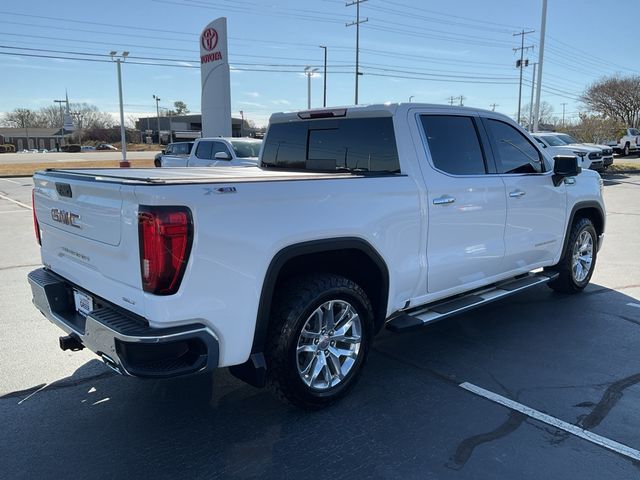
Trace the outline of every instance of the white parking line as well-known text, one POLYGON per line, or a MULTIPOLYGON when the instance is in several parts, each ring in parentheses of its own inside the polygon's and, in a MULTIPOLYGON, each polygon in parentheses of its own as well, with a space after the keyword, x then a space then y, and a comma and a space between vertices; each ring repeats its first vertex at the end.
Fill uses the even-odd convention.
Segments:
POLYGON ((1 180, 12 183, 20 185, 20 182, 15 181, 10 179, 2 178, 0 178, 0 180, 1 180))
POLYGON ((640 308, 640 304, 634 303, 627 303, 627 306, 631 306, 633 307, 640 308))
POLYGON ((458 385, 462 388, 475 394, 511 409, 522 413, 532 418, 574 435, 602 447, 637 461, 640 461, 640 451, 583 429, 575 425, 568 423, 497 394, 467 382, 458 385))
POLYGON ((4 199, 21 206, 30 210, 32 210, 32 208, 31 206, 21 202, 13 199, 4 195, 0 194, 0 198, 4 199))

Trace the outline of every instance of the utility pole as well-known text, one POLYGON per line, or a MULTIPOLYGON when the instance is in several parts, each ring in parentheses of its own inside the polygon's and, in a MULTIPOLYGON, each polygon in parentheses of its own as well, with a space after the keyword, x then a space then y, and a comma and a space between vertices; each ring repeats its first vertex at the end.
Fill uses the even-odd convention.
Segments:
POLYGON ((327 93, 327 46, 322 46, 322 45, 318 47, 324 49, 324 61, 323 82, 323 107, 326 107, 327 93))
POLYGON ((489 105, 492 107, 492 111, 495 111, 495 108, 500 105, 497 105, 499 104, 494 103, 489 105))
POLYGON ((452 107, 454 104, 454 102, 456 98, 457 97, 451 96, 449 98, 449 103, 452 107))
POLYGON ((362 75, 359 71, 359 32, 360 24, 368 21, 368 17, 360 21, 360 4, 368 0, 354 0, 351 2, 346 4, 347 7, 354 5, 356 5, 356 21, 345 24, 346 27, 356 25, 356 54, 355 77, 355 105, 359 104, 358 103, 358 95, 359 75, 362 75))
POLYGON ((562 104, 561 102, 562 108, 562 127, 566 126, 565 125, 565 108, 567 104, 568 103, 564 102, 562 104))
MULTIPOLYGON (((54 100, 54 103, 58 103, 59 104, 61 119, 61 123, 60 136, 58 147, 58 151, 61 151, 62 144, 63 140, 64 130, 64 112, 63 114, 62 104, 65 103, 66 105, 66 100, 54 100)), ((27 141, 27 143, 27 149, 29 146, 27 141)))
POLYGON ((244 137, 244 114, 243 110, 240 110, 239 112, 241 116, 240 136, 240 137, 244 137))
POLYGON ((311 110, 311 78, 318 69, 317 68, 313 68, 313 70, 310 66, 306 66, 304 70, 304 73, 307 77, 307 91, 308 95, 307 108, 311 110))
POLYGON ((538 70, 537 79, 534 121, 534 126, 533 131, 536 132, 538 127, 540 100, 542 78, 545 38, 546 24, 547 4, 547 0, 543 0, 542 13, 539 49, 538 70))
POLYGON ((154 94, 152 96, 156 103, 157 115, 157 119, 158 139, 158 145, 161 145, 160 125, 159 104, 160 100, 162 99, 154 94))
POLYGON ((531 89, 531 93, 529 113, 528 131, 532 131, 533 119, 534 103, 533 105, 534 97, 535 82, 536 72, 536 68, 538 64, 537 62, 536 62, 532 64, 533 66, 533 71, 531 89))
POLYGON ((123 98, 122 86, 121 65, 129 54, 130 53, 124 50, 120 56, 117 51, 111 51, 110 54, 112 61, 115 61, 117 65, 117 71, 119 94, 120 123, 121 137, 121 145, 122 159, 119 165, 122 168, 127 168, 131 166, 126 157, 126 134, 124 121, 123 98))
POLYGON ((518 105, 517 122, 520 123, 521 119, 521 106, 522 88, 523 68, 528 65, 528 60, 524 61, 524 53, 525 51, 533 48, 533 46, 524 46, 524 38, 526 34, 530 34, 535 32, 534 30, 526 31, 524 29, 519 33, 512 35, 515 36, 521 35, 521 47, 512 49, 515 52, 520 51, 520 59, 516 63, 516 67, 520 69, 519 82, 519 90, 518 105))
POLYGON ((459 95, 461 96, 457 97, 459 100, 459 106, 464 106, 464 103, 463 102, 466 97, 463 95, 459 95))

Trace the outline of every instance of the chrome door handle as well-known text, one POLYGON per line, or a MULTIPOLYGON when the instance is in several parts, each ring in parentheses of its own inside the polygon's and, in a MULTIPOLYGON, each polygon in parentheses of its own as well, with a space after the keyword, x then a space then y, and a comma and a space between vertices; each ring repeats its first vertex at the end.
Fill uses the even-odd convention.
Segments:
POLYGON ((443 196, 433 199, 433 204, 436 205, 444 205, 451 204, 455 202, 455 198, 451 196, 447 195, 443 195, 443 196))
POLYGON ((526 192, 521 190, 516 190, 509 193, 509 195, 510 197, 515 198, 524 197, 522 196, 526 195, 526 192))

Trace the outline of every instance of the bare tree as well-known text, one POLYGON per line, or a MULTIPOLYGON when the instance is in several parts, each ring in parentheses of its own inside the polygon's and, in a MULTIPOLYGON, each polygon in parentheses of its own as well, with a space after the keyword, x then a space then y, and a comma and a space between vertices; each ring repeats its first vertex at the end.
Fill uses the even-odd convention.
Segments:
MULTIPOLYGON (((553 125, 557 123, 557 118, 553 116, 554 110, 553 106, 549 103, 545 101, 541 101, 539 111, 539 125, 553 125)), ((521 123, 524 127, 529 129, 533 125, 529 125, 529 115, 527 115, 531 110, 531 104, 528 103, 523 106, 522 110, 523 114, 521 116, 521 123)), ((514 117, 518 116, 514 112, 514 117)))
POLYGON ((24 108, 17 108, 10 112, 5 113, 0 120, 1 124, 9 127, 18 128, 36 128, 41 126, 37 113, 32 110, 24 108))
POLYGON ((175 115, 181 115, 188 114, 190 111, 187 106, 187 105, 184 101, 178 100, 178 101, 173 102, 175 115))
POLYGON ((102 112, 94 105, 83 103, 70 103, 70 109, 76 117, 81 119, 81 128, 89 128, 91 129, 96 128, 100 129, 113 127, 115 124, 114 118, 107 112, 102 112))
POLYGON ((637 127, 640 122, 640 76, 621 77, 617 76, 606 77, 590 85, 581 97, 581 101, 592 111, 607 117, 620 120, 627 126, 632 127, 637 127))
POLYGON ((618 139, 621 135, 619 131, 624 130, 624 125, 619 119, 609 118, 603 116, 584 113, 580 113, 578 122, 557 130, 569 133, 580 141, 590 143, 605 144, 609 141, 618 139))

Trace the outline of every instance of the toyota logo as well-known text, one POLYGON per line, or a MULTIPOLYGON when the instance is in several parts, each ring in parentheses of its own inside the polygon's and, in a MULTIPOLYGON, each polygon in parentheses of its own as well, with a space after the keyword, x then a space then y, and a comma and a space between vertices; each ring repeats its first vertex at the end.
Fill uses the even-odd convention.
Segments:
POLYGON ((218 34, 216 30, 212 28, 208 28, 202 33, 201 40, 201 44, 204 49, 208 51, 211 51, 215 49, 218 43, 218 34))

